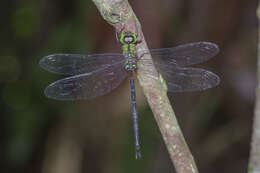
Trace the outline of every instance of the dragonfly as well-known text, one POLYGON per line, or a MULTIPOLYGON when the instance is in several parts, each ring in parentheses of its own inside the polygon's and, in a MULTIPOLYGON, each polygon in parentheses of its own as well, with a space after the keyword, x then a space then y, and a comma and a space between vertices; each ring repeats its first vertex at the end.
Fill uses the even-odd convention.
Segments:
MULTIPOLYGON (((93 99, 107 94, 118 87, 126 78, 130 78, 131 99, 133 120, 133 124, 135 140, 135 155, 136 159, 141 159, 141 149, 139 140, 138 123, 138 119, 134 78, 134 74, 137 70, 137 62, 143 60, 139 58, 138 59, 136 46, 137 42, 137 37, 136 33, 126 32, 120 35, 120 42, 122 45, 122 53, 90 54, 86 55, 80 54, 54 54, 43 57, 39 63, 42 68, 48 71, 56 74, 67 75, 68 77, 58 80, 50 84, 44 91, 45 95, 49 98, 59 100, 84 100, 93 99)), ((166 83, 168 92, 181 92, 202 91, 216 86, 220 83, 220 78, 212 72, 199 68, 185 67, 203 62, 213 57, 220 51, 216 44, 209 42, 195 42, 170 48, 152 49, 148 51, 151 54, 153 63, 160 74, 166 83)))

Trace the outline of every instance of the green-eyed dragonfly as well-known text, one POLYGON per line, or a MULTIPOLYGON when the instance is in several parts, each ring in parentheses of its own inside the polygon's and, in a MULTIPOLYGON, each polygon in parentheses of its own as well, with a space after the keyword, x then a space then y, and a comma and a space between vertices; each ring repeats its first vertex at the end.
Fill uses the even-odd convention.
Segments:
MULTIPOLYGON (((127 32, 120 35, 120 42, 122 45, 123 53, 92 54, 88 55, 72 54, 55 54, 44 57, 40 61, 40 66, 49 72, 71 76, 66 78, 56 81, 48 86, 45 90, 45 95, 49 98, 60 100, 71 100, 92 99, 106 94, 118 87, 123 80, 128 76, 130 76, 131 99, 133 116, 135 139, 136 159, 141 158, 141 154, 140 147, 138 129, 138 117, 137 113, 135 88, 133 74, 137 69, 137 62, 143 60, 137 58, 137 54, 135 45, 137 44, 137 34, 127 32)), ((156 68, 166 82, 168 91, 171 92, 178 92, 201 91, 211 88, 219 84, 220 80, 216 74, 206 70, 198 68, 184 67, 203 62, 214 56, 220 51, 216 44, 208 42, 195 42, 171 48, 153 49, 149 50, 156 68)))

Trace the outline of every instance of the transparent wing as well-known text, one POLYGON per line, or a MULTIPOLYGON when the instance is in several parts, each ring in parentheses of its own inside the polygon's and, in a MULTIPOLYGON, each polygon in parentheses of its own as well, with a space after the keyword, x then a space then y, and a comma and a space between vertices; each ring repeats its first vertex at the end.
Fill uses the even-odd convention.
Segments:
POLYGON ((215 74, 209 71, 203 69, 197 68, 179 68, 181 67, 169 69, 164 66, 157 64, 156 66, 159 72, 160 72, 167 84, 169 93, 170 92, 186 92, 197 91, 201 91, 214 87, 218 85, 220 81, 219 77, 215 74))
POLYGON ((110 66, 121 61, 124 61, 124 57, 120 54, 93 54, 89 55, 71 54, 54 54, 45 57, 40 60, 40 66, 44 69, 50 72, 58 74, 70 75, 74 75, 86 73, 94 72, 99 70, 110 66))
POLYGON ((194 42, 196 43, 191 43, 171 48, 154 49, 150 50, 150 52, 154 61, 158 63, 168 64, 172 63, 182 67, 200 63, 207 60, 216 55, 219 51, 219 49, 217 45, 213 43, 207 42, 194 42))
POLYGON ((126 76, 126 72, 123 67, 123 63, 119 63, 112 66, 107 67, 102 70, 89 74, 87 73, 74 76, 62 79, 55 82, 49 85, 45 90, 45 95, 50 98, 60 100, 70 100, 91 99, 100 96, 104 95, 114 89, 124 80, 126 76))

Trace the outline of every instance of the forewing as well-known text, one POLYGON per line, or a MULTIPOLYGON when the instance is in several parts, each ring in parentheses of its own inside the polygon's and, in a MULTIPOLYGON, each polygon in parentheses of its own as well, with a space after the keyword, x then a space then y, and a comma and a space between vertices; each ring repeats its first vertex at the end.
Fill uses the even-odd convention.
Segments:
POLYGON ((95 72, 91 74, 86 73, 62 79, 55 82, 49 85, 45 90, 45 95, 50 98, 60 100, 73 100, 90 99, 104 95, 116 88, 126 77, 126 72, 123 67, 123 63, 118 63, 118 64, 105 68, 102 70, 95 72))
POLYGON ((182 67, 200 63, 205 61, 216 55, 219 51, 219 49, 217 45, 213 43, 207 42, 194 42, 196 43, 191 43, 171 48, 154 49, 150 50, 150 52, 155 63, 164 64, 177 64, 177 65, 182 67))
POLYGON ((86 73, 91 73, 110 66, 114 64, 124 60, 124 57, 120 54, 93 54, 89 55, 73 54, 53 54, 42 58, 39 63, 42 68, 50 72, 58 74, 71 75, 76 75, 86 73))
POLYGON ((162 66, 159 70, 167 84, 169 93, 170 92, 184 92, 201 91, 214 87, 218 85, 220 81, 219 77, 215 74, 209 71, 203 69, 197 68, 174 68, 170 70, 168 69, 163 69, 163 67, 162 66))

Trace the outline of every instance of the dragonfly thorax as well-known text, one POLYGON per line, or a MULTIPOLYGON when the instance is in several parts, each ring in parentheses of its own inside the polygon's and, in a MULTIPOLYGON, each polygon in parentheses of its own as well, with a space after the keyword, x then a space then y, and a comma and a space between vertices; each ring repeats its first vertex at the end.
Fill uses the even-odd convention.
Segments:
POLYGON ((129 44, 133 42, 134 40, 135 39, 131 36, 127 36, 125 37, 124 38, 124 42, 128 43, 129 44))
POLYGON ((124 45, 122 46, 123 52, 123 56, 126 58, 135 58, 136 56, 136 52, 135 45, 134 44, 130 44, 128 45, 124 45))

